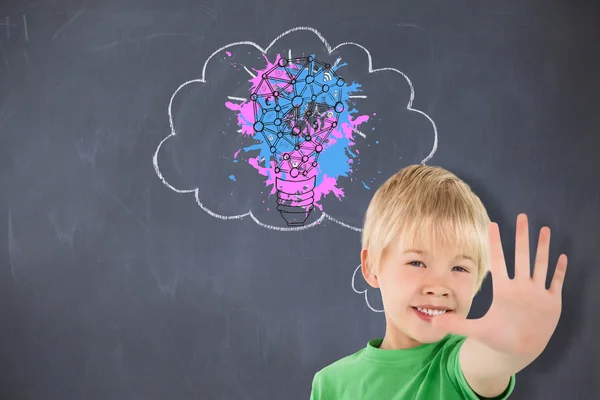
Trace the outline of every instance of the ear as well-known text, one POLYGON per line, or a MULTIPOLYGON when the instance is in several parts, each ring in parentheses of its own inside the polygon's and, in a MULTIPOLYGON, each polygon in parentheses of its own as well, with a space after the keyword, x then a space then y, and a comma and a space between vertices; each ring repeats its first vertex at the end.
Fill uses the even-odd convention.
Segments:
POLYGON ((377 276, 375 274, 371 274, 371 269, 369 264, 368 266, 367 257, 368 251, 366 248, 361 250, 361 270, 364 279, 371 287, 375 288, 379 288, 379 284, 377 276))

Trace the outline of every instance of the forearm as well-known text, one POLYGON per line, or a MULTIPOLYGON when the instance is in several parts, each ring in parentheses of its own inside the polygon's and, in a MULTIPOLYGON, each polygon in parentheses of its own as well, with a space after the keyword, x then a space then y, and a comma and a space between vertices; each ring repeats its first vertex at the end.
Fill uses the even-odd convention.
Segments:
POLYGON ((480 395, 486 397, 494 397, 500 395, 506 388, 509 382, 510 377, 520 371, 532 362, 534 358, 529 355, 516 356, 502 353, 490 348, 482 343, 471 338, 467 338, 460 349, 459 359, 462 372, 472 389, 480 395))

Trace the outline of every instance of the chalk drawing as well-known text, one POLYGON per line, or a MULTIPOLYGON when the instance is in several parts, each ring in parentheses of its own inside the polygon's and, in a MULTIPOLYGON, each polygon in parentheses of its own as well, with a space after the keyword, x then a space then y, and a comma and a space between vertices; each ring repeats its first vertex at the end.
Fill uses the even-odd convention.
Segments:
POLYGON ((364 294, 365 302, 368 308, 375 312, 382 312, 385 310, 381 309, 377 309, 372 306, 369 301, 368 294, 368 289, 366 289, 361 291, 356 288, 356 277, 357 273, 361 270, 361 265, 359 265, 354 271, 352 277, 352 287, 353 291, 359 294, 364 294))
POLYGON ((315 206, 323 211, 318 201, 336 190, 338 177, 351 175, 353 165, 349 159, 357 155, 351 151, 354 144, 352 132, 367 136, 355 128, 370 118, 366 115, 352 116, 353 110, 349 109, 348 98, 350 94, 361 90, 359 83, 348 84, 339 73, 339 69, 345 65, 333 66, 316 58, 314 54, 289 60, 278 55, 261 70, 257 70, 257 77, 251 80, 250 100, 240 104, 224 103, 231 110, 236 111, 242 134, 255 138, 253 145, 243 148, 246 152, 252 150, 260 151, 259 160, 251 157, 247 162, 262 175, 267 176, 266 184, 276 198, 276 209, 288 226, 300 226, 305 224, 315 206))
MULTIPOLYGON (((325 167, 321 164, 329 151, 333 152, 333 135, 337 132, 336 140, 344 142, 339 147, 347 152, 355 141, 367 138, 366 130, 357 128, 370 116, 351 117, 348 110, 358 101, 366 101, 373 93, 362 93, 360 82, 349 84, 344 79, 343 68, 348 62, 341 63, 341 57, 326 59, 316 56, 317 51, 307 54, 297 54, 292 58, 293 49, 287 49, 287 54, 273 54, 273 46, 281 39, 296 32, 310 32, 318 38, 328 54, 345 47, 361 49, 366 55, 368 74, 386 71, 400 75, 408 83, 409 93, 408 99, 400 108, 419 114, 431 124, 433 139, 431 150, 420 163, 426 164, 435 154, 438 144, 438 134, 435 122, 424 112, 413 107, 415 92, 411 79, 397 68, 373 68, 373 60, 367 48, 354 42, 346 42, 333 46, 314 28, 301 26, 284 31, 265 47, 251 41, 238 41, 218 48, 204 62, 200 77, 183 82, 172 94, 167 106, 170 131, 159 143, 153 155, 153 166, 156 174, 165 186, 177 193, 194 195, 195 201, 202 210, 213 217, 224 220, 239 220, 247 217, 263 228, 284 232, 297 232, 315 227, 327 220, 353 231, 361 232, 361 228, 335 218, 323 210, 313 222, 306 223, 308 214, 319 206, 319 193, 336 186, 335 178, 325 183, 321 172, 325 167), (208 63, 218 55, 229 56, 239 46, 249 46, 261 52, 265 60, 264 68, 251 70, 243 66, 251 84, 250 90, 245 95, 235 89, 235 96, 224 95, 229 101, 224 104, 239 117, 237 133, 251 136, 258 141, 255 148, 261 155, 253 159, 256 163, 253 167, 268 178, 265 183, 271 185, 274 205, 272 211, 281 213, 282 225, 267 224, 258 219, 251 209, 246 212, 229 214, 217 213, 202 202, 202 188, 185 189, 177 188, 167 181, 161 172, 158 156, 164 143, 178 134, 173 117, 173 101, 183 88, 191 84, 205 84, 209 78, 206 73, 208 63), (346 121, 345 131, 339 126, 346 121)), ((370 304, 367 290, 358 290, 355 283, 360 266, 352 274, 352 289, 359 294, 364 294, 366 304, 372 311, 381 312, 370 304)), ((241 181, 238 176, 229 175, 229 183, 241 181)), ((364 188, 370 189, 363 181, 364 188)))
MULTIPOLYGON (((259 50, 266 57, 268 52, 276 42, 287 35, 300 31, 306 31, 314 33, 323 44, 328 54, 345 46, 354 46, 359 48, 365 52, 367 56, 368 68, 368 73, 375 73, 381 71, 390 71, 401 75, 406 81, 410 89, 410 93, 406 108, 411 111, 421 114, 431 123, 434 135, 433 142, 433 146, 430 152, 421 162, 424 164, 433 157, 437 149, 437 128, 433 120, 425 113, 417 109, 412 108, 414 97, 414 88, 411 81, 404 73, 397 69, 393 68, 382 68, 374 69, 372 63, 372 58, 370 53, 365 47, 353 42, 345 42, 333 47, 327 42, 320 32, 310 27, 297 27, 286 31, 276 37, 269 45, 264 48, 254 42, 248 41, 243 41, 231 43, 216 50, 208 57, 203 66, 202 73, 200 78, 187 81, 181 84, 172 95, 168 105, 168 113, 170 128, 171 132, 159 143, 153 157, 153 165, 156 173, 163 183, 172 190, 178 193, 193 193, 200 208, 210 215, 216 218, 227 220, 248 217, 260 226, 269 229, 280 231, 296 231, 308 229, 317 225, 325 219, 329 220, 354 231, 361 232, 360 227, 353 226, 330 216, 324 210, 319 219, 311 223, 307 224, 298 223, 298 220, 291 221, 291 224, 287 226, 277 226, 263 223, 256 218, 251 210, 240 214, 227 215, 214 212, 205 206, 200 199, 200 192, 199 188, 191 189, 179 189, 174 187, 165 179, 160 170, 158 162, 158 155, 164 142, 177 134, 173 121, 172 110, 173 99, 175 98, 182 88, 193 83, 206 83, 206 68, 210 60, 218 54, 223 52, 227 49, 239 46, 251 46, 259 50)), ((279 197, 281 203, 285 203, 285 200, 294 201, 296 206, 300 203, 304 203, 308 200, 302 197, 311 197, 308 193, 300 194, 299 198, 289 199, 285 190, 282 190, 279 197)), ((292 113, 293 117, 289 118, 287 122, 294 127, 296 123, 301 123, 308 120, 306 112, 307 108, 304 108, 304 113, 297 114, 292 113)), ((320 82, 321 86, 326 78, 328 83, 337 83, 337 79, 332 68, 328 69, 322 69, 322 81, 320 82), (328 72, 327 76, 324 72, 328 72)), ((279 56, 275 61, 290 60, 294 60, 292 64, 301 68, 311 55, 303 55, 305 56, 293 59, 284 59, 279 56)), ((335 122, 335 117, 330 114, 326 114, 324 127, 330 128, 335 122)), ((334 103, 335 97, 329 92, 326 103, 328 108, 333 106, 335 112, 335 106, 338 102, 334 103)), ((282 161, 288 161, 289 175, 291 175, 295 164, 290 154, 290 158, 282 161)), ((366 134, 355 127, 352 127, 352 132, 364 138, 366 134)), ((265 79, 258 76, 250 71, 244 66, 244 68, 253 79, 265 79)), ((273 101, 268 99, 264 94, 261 98, 262 106, 266 106, 266 100, 273 101)), ((312 187, 312 183, 310 180, 302 185, 309 189, 312 187)), ((327 64, 319 60, 313 60, 313 65, 327 64)), ((294 101, 292 97, 288 96, 287 102, 291 104, 294 101)), ((272 63, 271 68, 275 67, 274 72, 279 68, 272 63)), ((343 106, 345 111, 346 105, 342 104, 339 109, 341 111, 343 106)), ((292 49, 289 49, 288 56, 292 55, 292 49)), ((277 188, 277 182, 274 178, 274 187, 277 188)), ((301 163, 302 158, 296 159, 296 161, 301 163)), ((317 128, 317 132, 324 130, 317 128)), ((301 97, 304 105, 304 96, 301 97)), ((306 83, 303 87, 309 87, 306 83)), ((315 110, 320 113, 323 110, 315 110)), ((289 86, 293 89, 293 84, 289 86)), ((322 137, 326 132, 322 132, 322 137)), ((273 170, 277 166, 273 165, 273 170)), ((276 123, 273 119, 272 124, 276 123)), ((245 127, 242 127, 242 133, 245 127)), ((296 171, 292 173, 295 175, 296 171)))
POLYGON ((227 97, 231 100, 243 101, 244 102, 248 100, 245 98, 230 96, 227 97))
POLYGON ((249 70, 248 69, 245 65, 244 68, 248 73, 248 74, 254 78, 257 76, 254 74, 249 70))

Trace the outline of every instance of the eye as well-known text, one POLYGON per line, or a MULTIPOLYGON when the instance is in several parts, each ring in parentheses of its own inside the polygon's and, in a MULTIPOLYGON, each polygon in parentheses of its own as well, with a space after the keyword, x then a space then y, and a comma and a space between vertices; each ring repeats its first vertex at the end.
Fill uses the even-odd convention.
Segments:
POLYGON ((461 266, 456 266, 453 268, 459 268, 463 271, 460 272, 469 272, 467 269, 461 266))
POLYGON ((417 267, 419 267, 419 265, 413 265, 416 263, 422 264, 422 262, 418 261, 412 261, 408 263, 411 265, 417 267))

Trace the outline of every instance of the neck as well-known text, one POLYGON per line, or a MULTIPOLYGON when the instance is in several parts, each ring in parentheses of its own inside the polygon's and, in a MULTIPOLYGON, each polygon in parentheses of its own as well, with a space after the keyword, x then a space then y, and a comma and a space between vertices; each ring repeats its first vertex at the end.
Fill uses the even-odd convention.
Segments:
POLYGON ((423 344, 405 334, 404 332, 399 329, 394 327, 390 324, 386 324, 386 332, 380 348, 384 350, 393 350, 413 348, 423 344))

